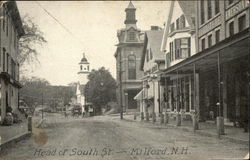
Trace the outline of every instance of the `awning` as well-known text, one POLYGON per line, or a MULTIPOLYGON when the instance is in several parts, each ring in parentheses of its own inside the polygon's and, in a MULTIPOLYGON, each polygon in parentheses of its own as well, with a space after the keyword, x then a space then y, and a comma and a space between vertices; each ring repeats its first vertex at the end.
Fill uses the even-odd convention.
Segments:
POLYGON ((144 89, 142 89, 134 98, 134 100, 142 100, 143 98, 143 93, 144 89))

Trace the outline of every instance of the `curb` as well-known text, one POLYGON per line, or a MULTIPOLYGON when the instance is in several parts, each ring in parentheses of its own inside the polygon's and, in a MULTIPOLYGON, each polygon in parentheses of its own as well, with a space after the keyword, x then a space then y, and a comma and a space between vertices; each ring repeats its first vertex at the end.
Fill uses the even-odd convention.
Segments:
POLYGON ((24 139, 31 136, 32 133, 30 132, 25 132, 27 133, 23 133, 13 137, 9 139, 1 144, 0 145, 0 151, 1 151, 11 146, 24 139))
MULTIPOLYGON (((219 139, 217 134, 213 134, 206 132, 203 130, 197 130, 194 132, 193 129, 189 129, 191 128, 181 126, 177 127, 176 125, 172 124, 167 123, 169 124, 164 124, 164 126, 163 125, 159 124, 159 126, 157 123, 157 127, 165 128, 163 127, 165 126, 175 127, 173 128, 178 129, 179 129, 186 132, 190 132, 196 133, 203 136, 218 138, 219 139)), ((220 140, 225 139, 231 142, 239 144, 249 145, 249 141, 245 140, 231 137, 226 135, 222 135, 220 139, 220 140)), ((125 117, 123 120, 131 122, 139 122, 134 120, 129 119, 125 119, 125 117)), ((151 122, 145 122, 148 124, 151 122)))

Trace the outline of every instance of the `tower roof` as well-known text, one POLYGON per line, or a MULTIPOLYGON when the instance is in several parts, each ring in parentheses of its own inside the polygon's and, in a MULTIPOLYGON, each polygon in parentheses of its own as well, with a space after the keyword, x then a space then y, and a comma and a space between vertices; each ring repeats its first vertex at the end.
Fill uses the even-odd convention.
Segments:
POLYGON ((85 53, 83 53, 83 58, 82 56, 81 62, 86 62, 84 63, 88 62, 85 56, 85 53))
POLYGON ((136 9, 131 1, 130 0, 128 7, 125 9, 136 9))

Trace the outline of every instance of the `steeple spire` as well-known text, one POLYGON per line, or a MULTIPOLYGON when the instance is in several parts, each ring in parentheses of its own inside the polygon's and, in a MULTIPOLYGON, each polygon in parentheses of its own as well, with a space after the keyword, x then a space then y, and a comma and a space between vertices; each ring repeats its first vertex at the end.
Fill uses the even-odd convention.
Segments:
POLYGON ((83 54, 83 59, 82 57, 81 62, 88 62, 86 57, 84 52, 83 54))

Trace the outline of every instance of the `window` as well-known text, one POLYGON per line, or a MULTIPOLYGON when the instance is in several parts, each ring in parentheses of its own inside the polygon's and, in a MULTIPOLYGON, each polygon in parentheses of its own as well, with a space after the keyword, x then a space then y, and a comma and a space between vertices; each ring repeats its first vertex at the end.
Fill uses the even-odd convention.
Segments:
POLYGON ((179 22, 179 17, 176 21, 176 28, 177 30, 180 29, 179 22))
POLYGON ((202 25, 205 21, 205 16, 204 9, 205 11, 204 6, 204 0, 201 0, 200 3, 201 17, 201 23, 202 25))
POLYGON ((185 16, 183 14, 180 18, 180 29, 186 28, 185 27, 185 16))
POLYGON ((87 70, 89 71, 89 66, 87 66, 87 70))
POLYGON ((149 50, 150 56, 150 60, 154 59, 153 58, 152 50, 151 49, 149 50))
POLYGON ((133 55, 129 55, 128 58, 128 79, 136 79, 136 57, 133 55))
POLYGON ((3 30, 4 32, 5 30, 5 10, 3 8, 3 24, 2 22, 3 26, 2 24, 3 30))
POLYGON ((190 38, 183 38, 179 39, 176 39, 175 42, 175 59, 183 59, 189 57, 190 53, 190 38))
POLYGON ((8 36, 8 28, 9 22, 8 15, 6 13, 6 36, 8 36))
POLYGON ((170 52, 170 61, 173 61, 174 59, 173 46, 173 42, 170 42, 170 46, 169 44, 170 50, 169 49, 170 52))
POLYGON ((212 18, 212 13, 211 0, 207 0, 207 12, 208 20, 212 18))
POLYGON ((211 47, 212 45, 212 34, 208 36, 208 47, 211 47))
POLYGON ((174 23, 172 23, 170 29, 170 33, 174 31, 174 27, 175 27, 174 23))
POLYGON ((216 14, 220 12, 220 4, 219 0, 215 0, 214 3, 215 1, 215 14, 216 14))
POLYGON ((215 41, 217 44, 220 40, 220 30, 216 30, 218 31, 215 31, 215 41))
POLYGON ((147 48, 146 55, 147 63, 149 60, 149 50, 147 48))
POLYGON ((3 70, 5 73, 5 66, 6 62, 5 57, 6 51, 4 47, 3 49, 3 70))
POLYGON ((80 70, 82 70, 82 64, 80 67, 80 70))
POLYGON ((201 41, 201 49, 202 51, 205 50, 205 39, 204 37, 201 41))
POLYGON ((238 22, 239 32, 243 31, 246 27, 246 15, 242 15, 244 16, 239 17, 238 22))
POLYGON ((129 32, 128 36, 128 40, 132 41, 135 40, 135 32, 129 32))
POLYGON ((7 53, 7 61, 6 66, 7 64, 6 69, 7 67, 7 72, 9 72, 9 53, 7 53))
POLYGON ((233 21, 229 23, 229 36, 232 36, 234 33, 234 21, 233 21))
POLYGON ((232 4, 234 1, 235 0, 228 0, 228 5, 232 4))

